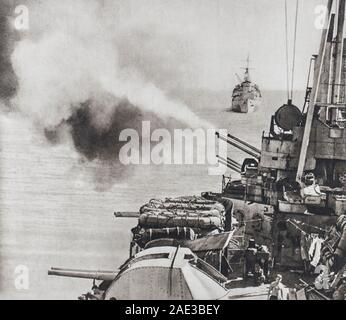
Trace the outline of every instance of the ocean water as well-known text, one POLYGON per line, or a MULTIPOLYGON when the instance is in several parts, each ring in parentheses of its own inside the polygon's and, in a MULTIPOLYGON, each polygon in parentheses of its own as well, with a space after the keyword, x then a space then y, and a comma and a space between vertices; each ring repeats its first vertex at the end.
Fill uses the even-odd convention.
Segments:
MULTIPOLYGON (((198 195, 204 191, 219 191, 221 187, 221 177, 207 175, 207 165, 147 165, 141 165, 134 168, 128 176, 102 188, 102 181, 95 182, 92 173, 95 168, 90 164, 84 164, 68 145, 51 145, 46 142, 44 137, 28 119, 17 113, 2 113, 0 117, 0 299, 74 299, 91 288, 92 280, 55 277, 46 275, 49 267, 59 267, 89 269, 115 269, 127 259, 129 253, 130 229, 136 225, 136 219, 114 217, 113 211, 137 211, 142 204, 155 197, 171 197, 183 195, 198 195), (24 266, 28 272, 28 288, 21 288, 15 285, 18 281, 18 266, 24 266)), ((262 131, 269 129, 271 114, 287 100, 283 92, 264 92, 262 107, 252 114, 238 114, 227 112, 230 99, 230 92, 202 92, 174 93, 201 117, 214 124, 217 128, 224 129, 254 145, 260 147, 262 131)), ((245 156, 242 152, 229 148, 229 156, 239 161, 245 156)), ((297 106, 302 105, 302 93, 298 93, 297 106)))

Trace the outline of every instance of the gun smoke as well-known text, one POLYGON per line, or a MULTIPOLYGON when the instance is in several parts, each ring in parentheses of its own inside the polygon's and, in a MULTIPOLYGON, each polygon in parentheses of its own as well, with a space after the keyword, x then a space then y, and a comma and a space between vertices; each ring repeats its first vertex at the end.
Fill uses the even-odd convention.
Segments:
POLYGON ((44 128, 46 138, 53 144, 61 143, 63 139, 65 131, 68 130, 70 134, 76 150, 84 156, 87 160, 92 161, 96 159, 110 163, 117 164, 119 152, 124 143, 115 139, 124 130, 130 128, 136 130, 136 132, 141 133, 143 121, 149 121, 154 128, 179 128, 183 125, 172 118, 166 123, 153 112, 143 112, 137 107, 132 104, 126 99, 118 99, 109 95, 102 95, 96 98, 90 99, 78 105, 73 113, 69 118, 53 128, 44 128))
POLYGON ((0 76, 0 100, 5 103, 16 94, 17 86, 17 79, 12 66, 11 60, 11 56, 13 49, 15 38, 15 33, 11 30, 9 18, 10 8, 9 4, 5 0, 1 0, 0 3, 0 76))
MULTIPOLYGON (((211 127, 209 123, 200 119, 184 104, 167 97, 167 95, 135 66, 120 64, 119 51, 123 57, 126 50, 124 36, 129 30, 124 31, 121 27, 132 21, 123 21, 119 17, 118 3, 109 1, 53 1, 49 0, 44 2, 26 1, 30 14, 30 29, 27 36, 20 39, 15 45, 11 58, 12 64, 7 61, 8 72, 14 70, 19 86, 13 101, 17 109, 32 120, 43 132, 48 141, 54 144, 72 141, 75 149, 85 160, 112 165, 115 180, 121 178, 124 168, 119 168, 118 157, 119 150, 123 144, 117 140, 122 129, 131 128, 141 132, 140 127, 143 120, 149 120, 152 128, 211 127)), ((11 44, 7 41, 5 53, 4 57, 10 57, 11 44)), ((16 86, 12 85, 8 91, 8 96, 14 95, 16 86)), ((128 52, 130 56, 134 46, 132 42, 128 52)), ((12 83, 6 80, 7 85, 12 83)))

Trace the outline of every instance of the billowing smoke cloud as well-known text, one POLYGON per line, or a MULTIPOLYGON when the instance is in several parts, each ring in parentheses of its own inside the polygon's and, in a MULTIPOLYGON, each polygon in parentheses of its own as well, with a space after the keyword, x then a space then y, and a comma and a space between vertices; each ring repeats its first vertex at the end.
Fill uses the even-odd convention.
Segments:
MULTIPOLYGON (((148 111, 144 112, 134 105, 129 102, 126 98, 118 99, 112 95, 108 94, 100 94, 72 108, 74 111, 68 119, 64 120, 58 125, 44 128, 44 133, 47 140, 53 144, 58 144, 66 142, 66 137, 71 140, 77 152, 89 163, 93 163, 93 166, 87 166, 88 170, 91 174, 95 184, 95 188, 101 191, 105 190, 111 187, 115 181, 119 181, 133 171, 133 167, 123 165, 119 160, 119 154, 121 149, 125 142, 122 142, 117 139, 122 131, 129 128, 136 130, 141 137, 142 121, 150 121, 150 125, 153 129, 158 128, 166 128, 169 130, 173 128, 183 128, 182 123, 171 118, 167 121, 163 121, 159 116, 152 112, 148 111)), ((142 147, 142 138, 138 141, 140 150, 142 147)))
MULTIPOLYGON (((117 2, 92 0, 60 1, 47 0, 43 2, 28 2, 30 17, 30 35, 17 42, 12 57, 13 67, 19 82, 19 90, 14 100, 18 109, 42 128, 47 139, 53 143, 62 143, 67 140, 72 141, 76 150, 88 161, 103 162, 99 169, 103 172, 104 163, 111 166, 113 179, 118 179, 125 168, 119 169, 118 154, 123 143, 118 141, 120 132, 124 129, 131 128, 141 133, 142 121, 149 120, 152 128, 211 127, 208 123, 199 118, 183 103, 167 98, 164 92, 145 75, 140 68, 130 63, 122 64, 119 60, 119 51, 123 56, 126 49, 118 47, 124 42, 124 32, 116 27, 127 23, 120 20, 117 2)), ((132 55, 129 48, 128 54, 132 55)), ((131 38, 131 32, 127 37, 131 38)))
MULTIPOLYGON (((123 143, 119 141, 115 141, 114 137, 119 137, 121 131, 127 128, 131 128, 141 132, 141 126, 144 118, 139 108, 135 107, 126 100, 115 102, 113 111, 108 118, 96 119, 104 116, 99 108, 101 102, 93 100, 89 100, 82 104, 80 108, 75 111, 73 115, 69 118, 67 122, 71 127, 71 133, 73 141, 78 151, 85 155, 90 160, 99 159, 112 161, 118 158, 119 151, 123 143), (100 128, 99 123, 103 123, 100 128), (95 119, 99 120, 96 123, 95 119)), ((150 113, 146 113, 145 120, 149 120, 156 125, 163 125, 162 121, 154 114, 150 113)))
MULTIPOLYGON (((124 56, 124 45, 129 56, 133 54, 133 47, 124 44, 124 34, 131 41, 133 26, 126 28, 128 21, 123 21, 119 12, 122 2, 92 0, 87 2, 80 0, 71 2, 66 0, 58 1, 49 0, 42 2, 29 2, 30 22, 30 36, 17 43, 12 59, 15 71, 19 79, 20 89, 17 101, 22 111, 35 116, 38 121, 46 125, 54 125, 71 116, 74 107, 80 103, 89 99, 101 92, 109 93, 118 98, 126 98, 144 112, 149 111, 159 115, 162 119, 175 118, 184 122, 188 121, 190 126, 200 126, 204 123, 191 112, 189 108, 181 103, 168 99, 162 90, 145 76, 143 70, 132 63, 124 65, 119 62, 119 51, 124 56)), ((155 50, 153 50, 153 60, 146 63, 156 64, 155 50)), ((143 43, 139 42, 136 51, 141 49, 143 43)), ((171 70, 176 67, 171 65, 171 70)))
POLYGON ((6 101, 15 95, 17 88, 17 79, 12 66, 11 61, 11 55, 13 48, 15 38, 15 34, 10 25, 10 21, 9 19, 11 6, 9 4, 7 0, 0 0, 0 100, 7 102, 6 101))
MULTIPOLYGON (((45 136, 53 144, 62 143, 67 129, 70 134, 75 147, 87 160, 92 161, 96 159, 108 162, 112 164, 117 164, 119 152, 124 143, 114 138, 120 136, 121 131, 128 128, 134 129, 140 134, 142 130, 142 121, 150 121, 150 125, 154 128, 164 128, 182 127, 181 123, 174 120, 173 118, 168 121, 163 121, 159 116, 152 112, 143 112, 137 107, 132 104, 126 99, 118 99, 111 95, 103 94, 88 100, 78 105, 71 116, 60 124, 52 128, 45 128, 45 136)), ((141 148, 141 141, 139 141, 140 146, 141 148)))

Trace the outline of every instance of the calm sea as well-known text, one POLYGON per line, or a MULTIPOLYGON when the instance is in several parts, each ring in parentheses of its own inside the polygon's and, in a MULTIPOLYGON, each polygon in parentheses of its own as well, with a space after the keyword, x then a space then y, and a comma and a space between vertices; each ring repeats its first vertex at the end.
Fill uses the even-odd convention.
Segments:
MULTIPOLYGON (((186 195, 198 195, 203 191, 220 191, 222 178, 208 175, 206 166, 189 165, 139 166, 133 169, 127 179, 118 181, 109 187, 102 188, 102 181, 95 184, 92 174, 94 169, 92 165, 81 162, 78 156, 66 145, 50 146, 29 120, 18 114, 9 113, 0 115, 0 299, 74 299, 91 288, 91 280, 54 277, 47 275, 47 270, 52 266, 57 267, 95 269, 115 269, 128 257, 131 234, 130 229, 136 225, 136 219, 114 219, 113 211, 137 211, 139 207, 151 198, 186 195), (17 266, 25 266, 29 273, 29 289, 20 290, 15 287, 16 271, 17 266)), ((285 102, 285 94, 280 92, 264 92, 262 108, 251 114, 235 114, 226 111, 230 98, 230 93, 193 92, 180 94, 181 98, 201 117, 258 147, 260 146, 262 132, 269 129, 271 113, 285 102)), ((230 156, 239 161, 244 155, 233 149, 229 149, 230 156)), ((301 93, 296 103, 301 106, 301 93)))

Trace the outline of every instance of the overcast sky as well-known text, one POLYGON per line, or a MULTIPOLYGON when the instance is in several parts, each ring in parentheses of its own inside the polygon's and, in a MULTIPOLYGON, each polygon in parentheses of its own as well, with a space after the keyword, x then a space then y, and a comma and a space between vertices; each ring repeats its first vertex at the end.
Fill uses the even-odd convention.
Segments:
MULTIPOLYGON (((120 24, 128 19, 146 31, 148 41, 141 45, 141 49, 135 59, 140 56, 143 62, 142 69, 151 77, 164 84, 169 81, 165 79, 165 63, 174 69, 174 62, 179 70, 176 72, 177 78, 172 80, 181 81, 186 86, 204 86, 213 89, 227 89, 236 82, 234 72, 242 72, 239 68, 243 65, 248 53, 251 57, 253 68, 253 79, 266 89, 286 89, 285 40, 284 0, 133 0, 120 2, 119 6, 122 18, 120 24), (150 56, 159 56, 157 69, 152 66, 146 68, 144 64, 151 61, 150 56), (181 48, 171 45, 171 52, 166 52, 167 39, 174 40, 181 44, 181 48), (162 56, 167 58, 166 62, 162 60, 162 56), (157 74, 161 70, 163 74, 157 74)), ((308 65, 311 54, 317 54, 321 31, 315 28, 315 21, 318 16, 315 12, 316 6, 326 4, 327 0, 300 0, 297 46, 296 87, 300 89, 305 89, 308 65)), ((296 0, 288 0, 289 18, 290 54, 292 53, 295 6, 296 0)))
MULTIPOLYGON (((286 90, 285 37, 284 0, 104 0, 82 1, 36 1, 26 0, 30 13, 30 32, 26 35, 32 39, 65 28, 65 33, 77 34, 80 39, 81 29, 92 38, 107 33, 106 41, 114 41, 119 67, 133 70, 146 80, 152 83, 164 91, 207 88, 213 90, 230 90, 237 82, 235 74, 244 72, 240 69, 244 65, 246 57, 250 53, 253 80, 259 84, 262 89, 286 90), (88 21, 91 25, 102 26, 93 34, 88 28, 88 21), (94 14, 97 21, 92 23, 90 19, 94 14)), ((305 88, 310 56, 317 53, 321 34, 321 30, 316 29, 315 24, 318 14, 314 11, 318 5, 326 5, 327 0, 300 0, 298 28, 295 85, 296 90, 305 88)), ((296 0, 288 0, 290 56, 292 55, 295 7, 296 0)))

